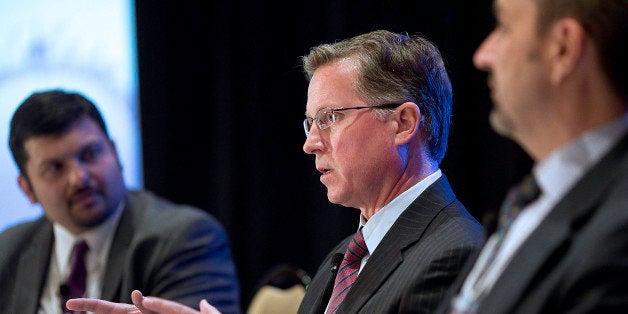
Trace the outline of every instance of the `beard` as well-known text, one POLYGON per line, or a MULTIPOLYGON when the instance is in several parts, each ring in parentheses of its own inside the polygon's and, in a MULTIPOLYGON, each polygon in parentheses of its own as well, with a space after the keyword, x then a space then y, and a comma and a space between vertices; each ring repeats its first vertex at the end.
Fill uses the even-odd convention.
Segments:
POLYGON ((498 134, 504 137, 508 138, 513 139, 514 127, 513 123, 509 117, 497 108, 494 106, 490 113, 489 118, 489 122, 492 129, 498 134))

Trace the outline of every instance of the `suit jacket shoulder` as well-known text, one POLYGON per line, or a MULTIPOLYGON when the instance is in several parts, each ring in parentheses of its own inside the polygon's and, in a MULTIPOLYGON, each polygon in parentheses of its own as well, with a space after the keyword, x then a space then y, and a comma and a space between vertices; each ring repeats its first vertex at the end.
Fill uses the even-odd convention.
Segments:
POLYGON ((224 313, 240 313, 239 296, 239 284, 228 238, 223 226, 211 215, 195 207, 175 203, 155 195, 148 191, 128 191, 127 203, 114 236, 106 270, 106 278, 110 278, 104 284, 102 294, 103 298, 120 302, 130 302, 130 294, 132 290, 139 289, 147 295, 159 296, 197 308, 199 300, 206 299, 224 313))
POLYGON ((36 220, 11 227, 0 234, 0 281, 0 313, 36 313, 39 300, 47 274, 53 239, 52 225, 44 216, 36 220))

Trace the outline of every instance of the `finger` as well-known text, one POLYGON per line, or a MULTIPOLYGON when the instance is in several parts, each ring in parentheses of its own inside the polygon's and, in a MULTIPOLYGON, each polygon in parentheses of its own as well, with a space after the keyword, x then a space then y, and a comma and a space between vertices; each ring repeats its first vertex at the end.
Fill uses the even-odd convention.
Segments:
POLYGON ((201 311, 202 314, 221 314, 221 312, 217 309, 211 305, 209 304, 207 300, 203 299, 199 304, 201 311))
POLYGON ((144 314, 148 314, 152 313, 152 311, 145 309, 142 304, 144 297, 142 293, 138 290, 134 290, 133 292, 132 290, 131 298, 134 305, 144 314))
POLYGON ((66 302, 66 307, 71 310, 76 311, 88 311, 93 312, 97 314, 138 314, 140 313, 135 306, 128 304, 124 304, 111 302, 97 299, 81 298, 77 298, 75 299, 71 299, 66 302))
POLYGON ((164 299, 157 297, 144 297, 142 304, 144 309, 154 311, 161 314, 201 314, 198 311, 182 304, 172 301, 164 299))

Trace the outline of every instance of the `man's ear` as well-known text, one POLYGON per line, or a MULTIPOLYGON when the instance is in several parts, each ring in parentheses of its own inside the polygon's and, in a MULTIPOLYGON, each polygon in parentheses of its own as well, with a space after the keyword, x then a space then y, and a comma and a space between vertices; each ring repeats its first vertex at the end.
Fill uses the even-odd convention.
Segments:
POLYGON ((28 198, 31 203, 34 204, 38 202, 36 197, 33 191, 30 183, 28 179, 22 174, 20 174, 17 179, 18 183, 19 186, 28 198))
POLYGON ((551 83, 558 86, 569 74, 573 72, 583 56, 586 42, 586 32, 580 23, 576 20, 572 18, 567 17, 558 20, 551 26, 547 38, 549 46, 550 76, 551 83))
POLYGON ((421 114, 418 105, 412 102, 406 102, 399 106, 396 110, 395 116, 397 128, 396 130, 395 143, 397 145, 404 145, 410 142, 411 139, 415 136, 419 129, 421 118, 420 120, 421 114))
POLYGON ((123 168, 122 163, 119 155, 117 149, 116 143, 111 139, 109 139, 109 145, 111 146, 112 152, 115 156, 120 169, 121 171, 123 168))

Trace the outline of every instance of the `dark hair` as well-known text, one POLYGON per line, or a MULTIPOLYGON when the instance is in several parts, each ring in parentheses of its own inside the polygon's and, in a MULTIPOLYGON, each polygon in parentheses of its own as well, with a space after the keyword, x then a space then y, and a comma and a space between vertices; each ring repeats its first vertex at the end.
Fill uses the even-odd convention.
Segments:
POLYGON ((613 87, 624 100, 628 100, 627 78, 628 72, 627 60, 628 52, 628 0, 535 0, 538 8, 538 29, 541 34, 556 20, 563 17, 571 17, 577 20, 585 29, 597 46, 600 62, 604 71, 610 80, 613 87))
POLYGON ((24 143, 30 138, 34 136, 51 135, 57 135, 67 131, 72 124, 85 117, 89 118, 97 124, 107 137, 109 137, 106 126, 101 114, 96 106, 91 101, 81 94, 73 92, 68 92, 58 89, 38 92, 32 94, 25 100, 20 105, 15 112, 10 122, 9 144, 14 160, 22 174, 26 174, 25 169, 25 165, 28 158, 24 148, 24 143))
POLYGON ((378 30, 335 43, 320 45, 312 48, 307 56, 302 56, 303 68, 309 81, 317 68, 337 61, 343 58, 351 58, 358 63, 358 77, 355 88, 357 93, 366 101, 371 104, 414 102, 418 105, 422 116, 420 128, 427 137, 425 140, 429 156, 439 164, 446 153, 452 109, 452 87, 444 62, 437 47, 427 39, 419 35, 412 36, 382 30, 378 30))

